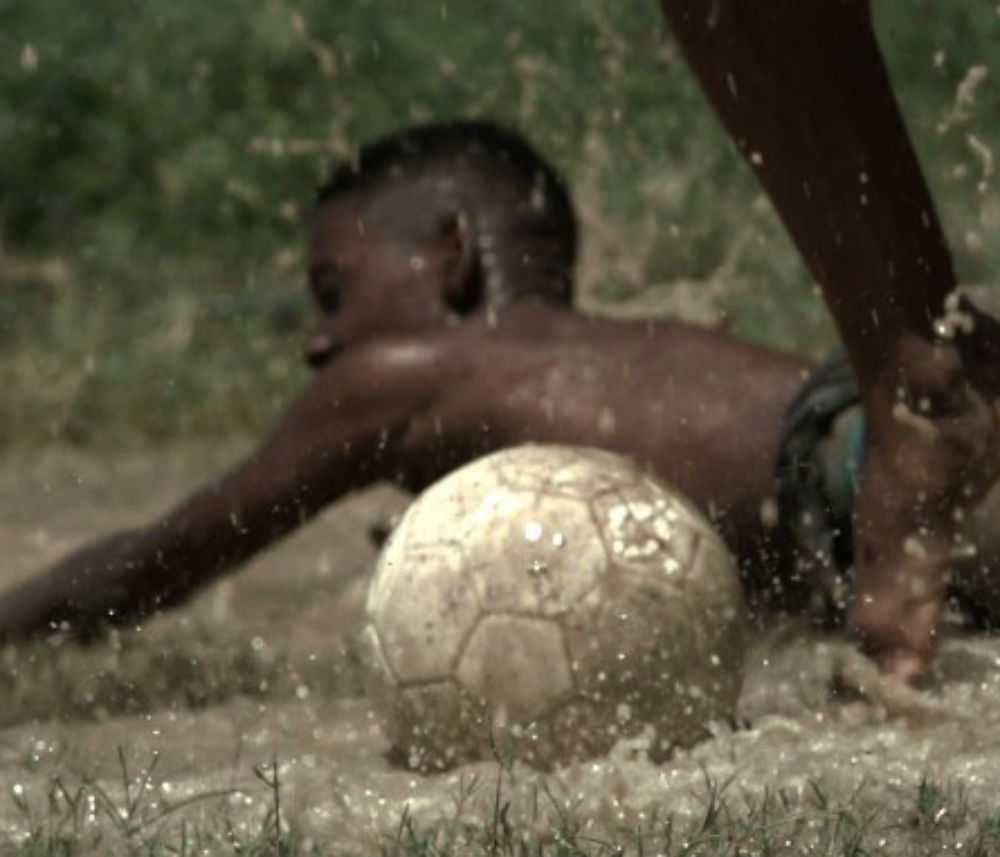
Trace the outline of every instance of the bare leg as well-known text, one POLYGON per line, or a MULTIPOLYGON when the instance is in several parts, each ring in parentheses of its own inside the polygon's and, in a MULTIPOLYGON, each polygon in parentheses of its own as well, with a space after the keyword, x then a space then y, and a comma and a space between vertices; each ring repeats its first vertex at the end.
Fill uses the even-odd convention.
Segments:
POLYGON ((891 88, 872 29, 868 0, 662 0, 662 5, 701 84, 741 151, 755 168, 829 305, 859 380, 868 418, 870 443, 858 509, 858 590, 850 619, 867 651, 889 672, 907 680, 916 677, 930 658, 946 585, 955 511, 977 496, 997 472, 990 451, 996 435, 993 406, 968 384, 957 347, 934 339, 934 325, 956 283, 946 242, 891 88))

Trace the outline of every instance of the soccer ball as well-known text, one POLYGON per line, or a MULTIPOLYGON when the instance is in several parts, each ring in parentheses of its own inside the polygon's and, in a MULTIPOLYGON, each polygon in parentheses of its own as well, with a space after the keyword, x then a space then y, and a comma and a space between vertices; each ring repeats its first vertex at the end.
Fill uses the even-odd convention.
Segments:
POLYGON ((427 489, 410 507, 383 548, 370 585, 364 641, 368 693, 391 742, 412 767, 427 770, 485 757, 512 742, 517 757, 545 767, 607 752, 620 738, 642 736, 653 760, 664 758, 673 746, 689 746, 707 736, 710 723, 731 720, 741 681, 745 607, 736 568, 723 542, 693 505, 626 458, 590 448, 531 445, 496 452, 457 470, 427 489))

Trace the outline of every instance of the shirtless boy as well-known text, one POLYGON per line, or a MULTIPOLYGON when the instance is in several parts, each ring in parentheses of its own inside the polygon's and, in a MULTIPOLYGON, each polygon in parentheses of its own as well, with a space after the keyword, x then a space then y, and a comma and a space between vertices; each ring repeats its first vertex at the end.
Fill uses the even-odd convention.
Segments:
POLYGON ((800 359, 677 322, 618 321, 582 315, 571 308, 576 225, 563 183, 519 137, 486 123, 458 123, 407 130, 365 148, 355 163, 341 166, 320 193, 311 238, 308 280, 324 319, 306 349, 316 375, 257 449, 229 473, 199 489, 156 522, 88 545, 0 599, 0 637, 11 639, 67 622, 80 629, 102 621, 129 622, 171 605, 290 531, 344 494, 386 478, 416 492, 455 467, 488 451, 529 441, 585 444, 625 452, 641 460, 708 510, 745 566, 771 576, 781 545, 762 524, 761 504, 772 494, 775 453, 786 406, 801 383, 808 365, 800 359))
MULTIPOLYGON (((0 638, 24 637, 63 622, 82 630, 96 623, 133 621, 172 604, 287 533, 342 495, 385 478, 416 492, 451 469, 487 451, 528 441, 586 444, 627 453, 644 462, 708 511, 754 583, 777 581, 795 588, 787 517, 774 529, 762 512, 775 491, 774 467, 786 409, 810 367, 798 358, 672 321, 628 322, 586 316, 570 309, 575 234, 572 210, 560 181, 521 139, 486 123, 459 123, 411 130, 368 146, 354 164, 342 166, 321 192, 310 247, 310 284, 324 321, 306 349, 317 374, 256 451, 229 473, 201 488, 155 523, 89 545, 0 599, 0 638)), ((933 634, 905 650, 929 658, 933 634)), ((879 598, 899 596, 889 588, 879 598)))

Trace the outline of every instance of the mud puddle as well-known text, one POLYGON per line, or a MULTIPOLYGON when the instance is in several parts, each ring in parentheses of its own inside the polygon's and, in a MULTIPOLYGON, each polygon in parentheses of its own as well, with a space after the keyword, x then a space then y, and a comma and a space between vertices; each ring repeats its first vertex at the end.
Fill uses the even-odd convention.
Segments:
MULTIPOLYGON (((197 706, 169 694, 141 713, 105 712, 102 716, 14 717, 0 733, 0 829, 14 836, 26 828, 25 807, 42 807, 56 777, 63 784, 91 781, 119 800, 154 767, 148 786, 149 799, 168 803, 199 797, 185 812, 213 814, 220 808, 249 826, 258 825, 273 803, 273 792, 259 775, 277 760, 283 812, 302 837, 336 843, 343 853, 368 853, 397 828, 404 812, 420 823, 459 817, 490 818, 499 777, 512 814, 528 825, 552 825, 554 814, 570 809, 596 831, 633 827, 656 813, 703 813, 709 783, 742 800, 780 789, 799 797, 818 787, 833 800, 861 793, 872 805, 903 801, 925 779, 962 786, 970 805, 990 809, 1000 788, 1000 640, 952 631, 925 692, 908 694, 882 686, 837 635, 820 635, 794 622, 777 622, 756 637, 748 662, 737 727, 721 726, 713 739, 659 767, 644 761, 640 745, 620 745, 610 756, 543 776, 517 765, 479 764, 428 777, 394 767, 366 701, 350 686, 338 687, 296 677, 270 693, 233 693, 197 706)), ((360 623, 365 577, 374 553, 367 530, 399 509, 406 499, 390 489, 378 489, 342 503, 300 534, 258 559, 251 567, 202 595, 194 605, 152 622, 143 633, 150 649, 197 632, 202 659, 214 641, 246 640, 251 651, 280 651, 290 671, 306 664, 341 659, 360 623)), ((0 471, 0 547, 8 561, 1 573, 4 584, 37 569, 88 536, 146 520, 189 489, 206 469, 225 465, 225 455, 204 452, 143 457, 106 467, 68 457, 36 465, 34 482, 13 464, 0 471)), ((107 645, 80 656, 83 664, 107 661, 107 645)), ((37 693, 44 695, 47 673, 39 672, 37 693)))

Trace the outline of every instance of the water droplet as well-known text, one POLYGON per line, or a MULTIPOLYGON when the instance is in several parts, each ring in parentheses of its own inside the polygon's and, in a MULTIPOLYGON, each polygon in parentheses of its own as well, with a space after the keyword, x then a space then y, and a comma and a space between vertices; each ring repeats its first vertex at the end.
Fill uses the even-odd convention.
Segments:
POLYGON ((528 574, 533 577, 540 577, 546 575, 549 570, 547 563, 541 560, 533 560, 528 570, 528 574))

